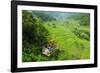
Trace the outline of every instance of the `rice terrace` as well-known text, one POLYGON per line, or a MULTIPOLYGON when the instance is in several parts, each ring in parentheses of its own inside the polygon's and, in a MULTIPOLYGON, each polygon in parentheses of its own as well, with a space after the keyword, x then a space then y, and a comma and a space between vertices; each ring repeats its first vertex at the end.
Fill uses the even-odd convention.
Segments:
POLYGON ((22 61, 25 62, 30 62, 47 61, 53 61, 70 60, 77 60, 90 59, 90 14, 88 13, 84 13, 66 12, 62 12, 48 11, 44 11, 26 10, 22 10, 22 61))

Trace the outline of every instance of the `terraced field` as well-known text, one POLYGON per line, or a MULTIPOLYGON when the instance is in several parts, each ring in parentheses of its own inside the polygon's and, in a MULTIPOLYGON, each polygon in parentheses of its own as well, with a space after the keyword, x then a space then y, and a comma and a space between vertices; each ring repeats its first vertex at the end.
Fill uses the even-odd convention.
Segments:
MULTIPOLYGON (((62 25, 61 23, 61 26, 59 22, 59 24, 52 25, 54 22, 49 25, 49 22, 48 22, 44 24, 44 27, 49 31, 50 35, 49 34, 48 39, 49 37, 56 41, 57 46, 60 50, 64 51, 59 55, 59 59, 61 60, 65 60, 78 59, 89 59, 90 55, 89 50, 90 52, 90 45, 89 47, 90 43, 89 40, 83 39, 81 39, 76 35, 72 32, 72 29, 75 29, 73 27, 69 28, 68 27, 72 25, 66 26, 62 25)), ((79 29, 84 30, 82 31, 88 32, 89 28, 87 27, 81 27, 80 25, 79 29)))

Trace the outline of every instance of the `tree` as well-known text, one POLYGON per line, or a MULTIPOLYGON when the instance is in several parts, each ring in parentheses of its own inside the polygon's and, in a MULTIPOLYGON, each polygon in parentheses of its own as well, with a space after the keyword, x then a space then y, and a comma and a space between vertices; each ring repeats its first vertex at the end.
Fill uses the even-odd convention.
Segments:
MULTIPOLYGON (((43 26, 39 20, 40 19, 35 16, 33 16, 31 12, 28 12, 24 10, 22 13, 22 17, 23 31, 23 41, 25 41, 25 40, 30 43, 35 43, 33 44, 39 46, 46 43, 46 36, 48 35, 48 31, 44 28, 46 27, 43 27, 43 26)), ((24 45, 24 44, 23 43, 23 45, 24 45)))
POLYGON ((41 49, 42 45, 47 44, 47 38, 45 37, 47 37, 49 33, 48 32, 45 28, 40 21, 38 17, 32 15, 32 12, 30 12, 23 10, 22 13, 22 46, 23 50, 22 48, 23 52, 22 50, 23 57, 23 61, 25 62, 29 61, 27 62, 32 61, 37 61, 38 59, 38 55, 41 55, 41 51, 42 53, 41 49))

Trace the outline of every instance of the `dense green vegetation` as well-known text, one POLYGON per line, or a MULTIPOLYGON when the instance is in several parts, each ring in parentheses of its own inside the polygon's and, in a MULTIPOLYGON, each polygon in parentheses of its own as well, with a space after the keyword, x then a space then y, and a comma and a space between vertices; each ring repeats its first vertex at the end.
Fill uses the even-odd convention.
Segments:
POLYGON ((22 48, 22 61, 25 62, 43 61, 63 60, 74 60, 85 59, 89 59, 90 57, 90 23, 90 15, 86 13, 72 13, 54 12, 32 11, 28 11, 24 10, 22 12, 22 23, 23 31, 22 38, 23 36, 22 43, 23 47, 22 48), (50 56, 47 56, 42 53, 43 46, 48 48, 48 46, 53 48, 53 50, 50 54, 50 56))

